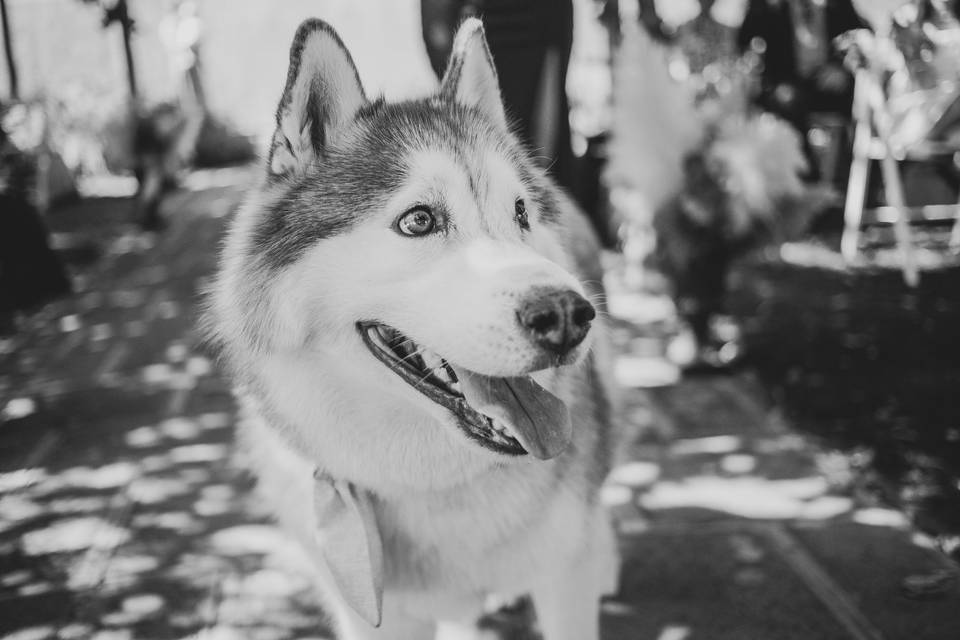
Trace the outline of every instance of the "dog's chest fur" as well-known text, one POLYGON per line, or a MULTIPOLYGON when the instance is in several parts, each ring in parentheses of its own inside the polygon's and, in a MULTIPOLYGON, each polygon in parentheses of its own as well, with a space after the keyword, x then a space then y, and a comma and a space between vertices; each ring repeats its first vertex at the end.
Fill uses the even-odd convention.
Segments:
MULTIPOLYGON (((557 556, 558 550, 578 548, 583 542, 595 507, 596 491, 609 467, 610 439, 605 393, 592 356, 560 381, 562 395, 569 400, 574 420, 574 437, 569 450, 551 462, 525 458, 498 463, 472 475, 468 481, 431 491, 413 489, 373 495, 378 527, 383 542, 386 588, 407 591, 429 591, 452 588, 470 592, 524 592, 527 578, 542 573, 544 564, 557 556)), ((248 394, 241 434, 246 466, 252 466, 259 480, 260 493, 287 530, 293 532, 308 549, 316 549, 319 524, 311 509, 315 464, 282 437, 283 425, 271 424, 270 412, 261 410, 264 405, 248 394)))

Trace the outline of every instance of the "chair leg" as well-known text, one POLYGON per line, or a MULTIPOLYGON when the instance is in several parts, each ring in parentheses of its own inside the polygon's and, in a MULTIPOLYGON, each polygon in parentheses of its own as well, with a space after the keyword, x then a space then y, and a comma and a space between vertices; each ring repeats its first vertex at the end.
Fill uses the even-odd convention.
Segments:
POLYGON ((877 135, 883 147, 883 157, 881 161, 881 167, 886 198, 889 205, 896 209, 897 215, 894 221, 894 233, 903 264, 903 274, 906 284, 911 287, 916 287, 919 282, 919 273, 904 194, 898 163, 890 144, 891 124, 890 117, 886 110, 883 93, 878 85, 871 85, 869 94, 870 106, 877 135))
POLYGON ((950 250, 955 253, 960 253, 960 202, 958 202, 954 214, 954 219, 949 245, 950 250))
POLYGON ((852 158, 844 209, 844 229, 841 241, 841 252, 845 260, 849 263, 855 259, 858 250, 860 230, 870 172, 870 160, 869 153, 872 134, 866 90, 866 83, 870 80, 861 72, 857 73, 852 114, 856 124, 852 149, 852 158))
POLYGON ((870 172, 870 159, 868 154, 870 139, 870 127, 869 122, 857 122, 853 147, 853 157, 849 174, 844 211, 844 229, 841 242, 841 252, 846 262, 852 262, 855 258, 858 250, 860 230, 870 172))
POLYGON ((894 222, 894 232, 896 240, 903 262, 903 273, 906 284, 911 287, 916 287, 919 282, 919 273, 909 224, 907 207, 906 207, 901 178, 897 161, 887 152, 881 162, 885 194, 888 203, 897 210, 897 216, 894 222))

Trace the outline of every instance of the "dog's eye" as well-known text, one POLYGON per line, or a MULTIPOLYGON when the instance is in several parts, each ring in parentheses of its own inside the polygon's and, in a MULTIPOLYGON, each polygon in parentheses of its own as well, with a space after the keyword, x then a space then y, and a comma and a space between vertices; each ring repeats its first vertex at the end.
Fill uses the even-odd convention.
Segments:
POLYGON ((422 236, 431 233, 434 229, 436 225, 436 219, 430 210, 424 207, 416 207, 406 212, 397 219, 396 226, 397 230, 402 234, 408 236, 422 236))
POLYGON ((525 201, 521 198, 517 198, 515 202, 515 218, 521 229, 526 230, 530 229, 529 221, 525 206, 525 201))

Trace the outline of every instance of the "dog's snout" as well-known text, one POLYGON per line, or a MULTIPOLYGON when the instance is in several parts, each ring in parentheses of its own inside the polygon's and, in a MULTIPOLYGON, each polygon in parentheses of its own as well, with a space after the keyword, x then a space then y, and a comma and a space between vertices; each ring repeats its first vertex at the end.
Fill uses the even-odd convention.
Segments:
POLYGON ((523 302, 517 312, 518 321, 528 331, 535 342, 542 347, 562 355, 567 353, 582 342, 590 329, 590 324, 597 314, 594 307, 576 291, 547 289, 534 292, 523 302))

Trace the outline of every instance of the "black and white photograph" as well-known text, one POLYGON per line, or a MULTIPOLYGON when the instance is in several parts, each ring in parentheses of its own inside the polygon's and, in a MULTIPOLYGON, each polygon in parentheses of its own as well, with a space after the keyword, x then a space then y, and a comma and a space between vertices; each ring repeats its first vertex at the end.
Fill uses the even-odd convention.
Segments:
POLYGON ((960 640, 960 0, 0 0, 0 640, 960 640))

